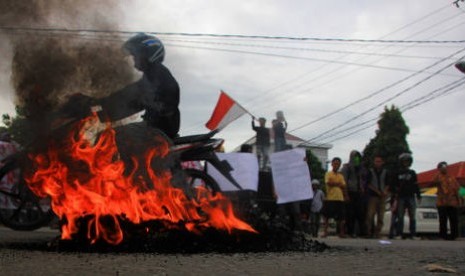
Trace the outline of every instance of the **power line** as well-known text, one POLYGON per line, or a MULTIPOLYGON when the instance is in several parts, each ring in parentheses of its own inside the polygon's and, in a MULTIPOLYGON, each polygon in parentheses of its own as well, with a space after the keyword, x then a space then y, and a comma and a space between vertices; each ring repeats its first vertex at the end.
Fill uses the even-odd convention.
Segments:
MULTIPOLYGON (((246 54, 252 54, 256 55, 276 57, 293 59, 314 61, 315 62, 320 62, 336 64, 355 66, 359 66, 371 68, 388 70, 404 72, 417 72, 417 70, 412 69, 408 69, 400 67, 393 67, 377 65, 369 64, 363 64, 352 62, 341 61, 316 58, 297 56, 286 55, 260 52, 239 50, 228 49, 197 46, 188 46, 169 43, 165 43, 167 45, 184 48, 200 49, 207 50, 226 52, 246 54)), ((442 74, 445 75, 454 76, 456 75, 442 74)), ((428 72, 421 72, 424 73, 430 73, 428 72)))
MULTIPOLYGON (((427 94, 417 98, 399 107, 402 110, 407 110, 427 102, 432 100, 438 97, 446 95, 446 93, 464 84, 465 84, 465 77, 460 79, 452 82, 448 84, 436 89, 432 91, 427 94)), ((379 118, 377 117, 364 121, 355 125, 349 126, 336 132, 334 132, 329 135, 325 137, 320 137, 319 141, 320 140, 326 140, 340 134, 351 130, 358 127, 363 126, 377 120, 379 118)))
MULTIPOLYGON (((450 5, 448 4, 420 18, 389 33, 380 38, 382 38, 386 37, 392 34, 404 29, 417 23, 420 22, 426 18, 430 17, 430 16, 450 7, 450 5)), ((266 90, 261 93, 260 92, 260 97, 256 97, 258 100, 258 98, 263 99, 263 97, 264 93, 268 94, 272 91, 278 89, 296 81, 297 80, 302 78, 306 75, 308 75, 308 72, 294 78, 266 90)), ((436 22, 435 25, 437 25, 451 19, 456 17, 456 15, 452 16, 454 17, 450 17, 445 20, 443 20, 439 23, 436 22)), ((431 47, 437 47, 434 45, 425 45, 421 44, 423 45, 414 45, 417 47, 422 47, 426 46, 431 47)), ((430 29, 432 26, 427 26, 419 32, 414 33, 417 34, 423 31, 430 29)), ((450 47, 446 45, 442 45, 442 48, 446 47, 450 47)), ((321 67, 323 67, 329 64, 326 64, 321 67)), ((332 75, 335 72, 331 72, 332 75)), ((250 100, 254 102, 254 99, 250 100)), ((457 47, 455 46, 449 46, 452 47, 457 47)), ((315 72, 314 70, 311 72, 315 72)), ((391 56, 393 56, 392 53, 391 56)), ((250 101, 247 102, 250 103, 250 101)), ((372 45, 375 46, 377 45, 372 45)))
MULTIPOLYGON (((306 141, 306 142, 310 142, 316 139, 343 126, 348 123, 352 122, 353 120, 357 119, 366 114, 372 111, 378 107, 381 106, 391 100, 398 97, 407 92, 418 86, 428 80, 435 76, 440 72, 449 68, 455 64, 451 63, 439 69, 436 73, 435 73, 417 82, 403 90, 383 101, 371 108, 363 112, 336 126, 306 141)), ((465 48, 462 50, 461 51, 465 51, 465 48)))
POLYGON ((385 54, 377 52, 370 52, 350 51, 336 50, 332 50, 317 48, 290 47, 266 45, 255 44, 235 43, 214 42, 206 41, 180 40, 174 39, 167 39, 164 41, 199 44, 216 45, 226 46, 258 48, 273 49, 283 50, 300 51, 304 51, 322 53, 350 54, 357 55, 372 56, 395 57, 399 58, 418 59, 441 59, 441 57, 424 56, 416 55, 405 55, 385 54))
MULTIPOLYGON (((432 64, 402 79, 380 89, 366 96, 352 102, 336 110, 326 114, 316 119, 302 125, 289 131, 289 132, 293 132, 325 119, 347 109, 347 108, 371 98, 385 91, 418 75, 430 69, 439 64, 445 60, 450 58, 460 53, 461 52, 465 51, 465 48, 461 49, 461 50, 457 51, 443 59, 432 64)), ((444 70, 449 67, 445 67, 439 71, 444 70)), ((454 63, 447 65, 450 66, 454 64, 454 63)), ((434 73, 435 76, 438 71, 434 73)))
POLYGON ((400 108, 402 111, 406 111, 423 104, 433 100, 440 97, 452 94, 454 92, 453 89, 457 88, 462 85, 465 84, 465 78, 462 78, 462 79, 449 85, 450 86, 447 90, 442 92, 443 93, 431 93, 422 97, 418 98, 415 100, 406 104, 400 108))
MULTIPOLYGON (((417 104, 406 107, 405 108, 405 104, 401 109, 404 108, 403 111, 404 112, 408 111, 422 105, 439 97, 449 95, 459 91, 461 90, 454 91, 454 88, 455 89, 465 84, 465 83, 464 79, 462 79, 458 82, 457 82, 442 93, 434 97, 430 98, 427 100, 419 102, 417 104)), ((373 124, 369 124, 369 123, 377 120, 379 118, 375 118, 364 122, 357 125, 352 128, 347 129, 347 131, 352 129, 358 126, 365 126, 361 128, 355 129, 351 132, 342 136, 335 138, 332 140, 326 142, 320 143, 315 145, 316 147, 334 142, 348 137, 358 133, 373 126, 373 124)), ((444 89, 444 87, 440 89, 444 89)), ((328 137, 329 138, 332 136, 328 137)))
MULTIPOLYGON (((414 34, 408 36, 408 37, 412 37, 432 28, 449 20, 456 18, 456 17, 461 15, 462 14, 458 14, 451 17, 444 19, 439 22, 436 22, 432 25, 427 26, 419 31, 415 32, 414 34)), ((328 75, 334 75, 335 70, 336 71, 340 71, 345 67, 340 67, 330 72, 326 72, 326 73, 317 77, 312 78, 312 81, 324 77, 328 75)), ((347 73, 343 74, 343 76, 348 76, 346 75, 352 74, 361 69, 363 67, 359 67, 347 73)), ((333 78, 318 86, 317 87, 324 85, 328 83, 332 80, 340 78, 340 76, 334 76, 333 78)), ((324 65, 317 69, 317 71, 328 65, 329 64, 324 64, 324 65)), ((377 60, 370 63, 371 64, 372 64, 379 61, 383 59, 384 58, 381 58, 377 60)), ((386 45, 382 46, 385 48, 387 47, 391 47, 393 45, 384 46, 386 45)), ((291 99, 290 98, 287 98, 283 101, 287 101, 291 99)), ((413 45, 408 45, 406 48, 412 47, 413 45)), ((349 55, 345 55, 341 57, 339 57, 339 59, 347 56, 349 55)), ((413 23, 419 22, 422 20, 417 20, 413 23)), ((397 29, 400 30, 404 29, 404 27, 397 29)), ((404 50, 400 50, 395 53, 398 53, 404 50)), ((304 92, 308 91, 308 89, 301 91, 304 92)), ((435 13, 436 12, 433 12, 428 15, 431 15, 435 13)), ((284 102, 279 100, 280 104, 284 102)), ((269 108, 269 104, 267 104, 266 107, 269 108)), ((389 35, 384 35, 386 36, 380 37, 383 38, 389 35)), ((435 36, 437 35, 432 35, 434 36, 430 36, 430 38, 435 36)), ((407 26, 411 25, 413 24, 407 24, 407 26)), ((311 88, 315 90, 316 87, 311 88)), ((298 86, 302 86, 304 84, 302 84, 298 86)), ((262 104, 266 104, 263 101, 262 104)), ((390 34, 395 32, 395 31, 390 33, 390 34)), ((441 34, 443 33, 445 32, 441 32, 441 34)), ((440 8, 438 11, 441 10, 440 8)), ((426 16, 422 17, 425 18, 426 16)), ((449 7, 449 5, 446 6, 449 7)), ((446 7, 442 8, 443 9, 446 7)), ((314 72, 316 71, 311 71, 314 72)), ((299 94, 301 93, 300 91, 299 94)))
MULTIPOLYGON (((249 35, 229 34, 198 33, 170 32, 146 32, 147 34, 171 36, 203 37, 228 38, 266 39, 269 40, 281 40, 304 41, 315 41, 338 42, 344 42, 375 43, 412 44, 460 44, 465 43, 465 40, 394 40, 372 39, 361 39, 339 38, 300 37, 282 36, 249 35)), ((4 31, 15 32, 19 31, 38 32, 69 33, 76 33, 80 34, 84 33, 101 34, 114 34, 133 35, 140 32, 134 31, 108 30, 86 29, 49 28, 18 27, 0 26, 0 29, 4 31)))

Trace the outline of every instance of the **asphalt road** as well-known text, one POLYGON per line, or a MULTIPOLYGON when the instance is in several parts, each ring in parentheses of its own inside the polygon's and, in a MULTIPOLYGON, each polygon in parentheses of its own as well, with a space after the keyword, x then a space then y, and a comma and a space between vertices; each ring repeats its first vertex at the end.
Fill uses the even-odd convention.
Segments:
MULTIPOLYGON (((105 253, 59 252, 47 250, 45 245, 59 235, 57 231, 44 228, 31 232, 15 232, 0 226, 0 275, 395 275, 433 275, 428 270, 432 264, 455 271, 455 275, 465 275, 465 240, 450 241, 434 240, 394 240, 342 239, 331 237, 319 240, 325 242, 331 248, 320 253, 302 252, 294 252, 274 253, 270 252, 225 254, 214 253, 202 254, 165 254, 143 253, 105 253)), ((434 275, 451 275, 448 273, 434 273, 434 275)))

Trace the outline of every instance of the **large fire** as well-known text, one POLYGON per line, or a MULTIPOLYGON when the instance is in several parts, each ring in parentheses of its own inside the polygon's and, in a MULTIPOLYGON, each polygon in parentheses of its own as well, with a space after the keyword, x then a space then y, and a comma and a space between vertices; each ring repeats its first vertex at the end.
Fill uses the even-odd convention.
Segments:
POLYGON ((41 197, 50 196, 52 209, 62 222, 62 239, 72 239, 72 235, 81 230, 81 222, 84 217, 91 219, 85 224, 87 239, 92 243, 102 240, 110 244, 120 244, 123 240, 124 232, 121 225, 122 220, 136 224, 157 220, 163 222, 166 227, 183 227, 189 231, 201 233, 202 229, 211 227, 230 232, 234 229, 256 232, 252 227, 235 216, 230 201, 219 193, 213 194, 204 188, 198 186, 196 198, 189 198, 182 189, 176 188, 171 184, 172 176, 170 171, 155 172, 150 164, 154 158, 163 157, 169 154, 169 144, 164 142, 162 147, 147 149, 145 156, 145 164, 136 164, 135 172, 138 166, 144 166, 149 180, 125 173, 125 163, 119 159, 114 129, 107 127, 103 130, 93 145, 80 130, 86 125, 96 120, 94 116, 80 122, 75 129, 60 146, 51 145, 46 153, 31 155, 35 168, 26 180, 32 190, 41 197))

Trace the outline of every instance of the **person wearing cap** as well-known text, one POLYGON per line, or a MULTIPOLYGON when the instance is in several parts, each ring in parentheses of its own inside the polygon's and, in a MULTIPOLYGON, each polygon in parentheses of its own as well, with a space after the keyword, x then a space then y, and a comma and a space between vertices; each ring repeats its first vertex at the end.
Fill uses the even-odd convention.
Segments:
POLYGON ((320 226, 320 222, 321 218, 320 213, 323 207, 323 203, 325 198, 324 192, 320 189, 320 183, 317 179, 313 179, 315 180, 312 180, 312 189, 314 194, 311 205, 310 214, 310 227, 311 233, 314 237, 318 237, 318 234, 320 226))
POLYGON ((447 167, 447 163, 443 161, 444 162, 439 162, 437 166, 438 172, 434 179, 434 182, 437 188, 437 205, 439 217, 439 234, 442 239, 448 239, 455 240, 458 236, 458 208, 460 204, 460 201, 458 193, 460 186, 456 179, 448 173, 447 167), (451 233, 449 238, 447 235, 447 222, 449 221, 451 233))

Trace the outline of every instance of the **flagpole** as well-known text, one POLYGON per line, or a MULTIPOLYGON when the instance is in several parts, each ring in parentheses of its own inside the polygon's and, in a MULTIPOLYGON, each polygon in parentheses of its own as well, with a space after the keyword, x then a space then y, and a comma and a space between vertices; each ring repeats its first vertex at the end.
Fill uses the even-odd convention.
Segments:
MULTIPOLYGON (((240 104, 236 101, 234 101, 237 105, 246 111, 246 113, 247 113, 253 117, 254 118, 256 118, 256 116, 255 116, 240 104)), ((222 90, 219 90, 223 93, 226 94, 229 98, 233 99, 229 94, 222 90)))

